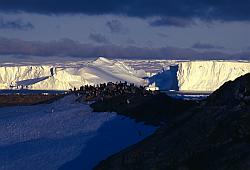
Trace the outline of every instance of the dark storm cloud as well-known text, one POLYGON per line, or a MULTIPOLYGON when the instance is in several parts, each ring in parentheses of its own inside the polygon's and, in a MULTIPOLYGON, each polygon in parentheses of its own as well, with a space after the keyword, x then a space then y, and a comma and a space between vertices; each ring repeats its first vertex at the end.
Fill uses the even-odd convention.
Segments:
POLYGON ((186 18, 170 17, 162 17, 164 18, 157 19, 148 23, 152 26, 169 26, 182 27, 186 27, 191 25, 195 25, 195 22, 190 18, 186 18))
POLYGON ((6 20, 0 17, 0 29, 6 29, 21 30, 26 31, 34 29, 34 28, 33 24, 29 22, 25 22, 21 19, 11 20, 6 20))
POLYGON ((107 0, 103 1, 99 0, 59 0, 61 1, 55 0, 0 0, 0 10, 7 12, 17 12, 21 11, 38 13, 49 14, 70 14, 81 13, 93 15, 106 14, 119 14, 138 17, 161 16, 167 16, 181 18, 187 18, 196 17, 204 19, 218 19, 227 21, 230 20, 250 20, 250 4, 249 0, 239 0, 241 1, 233 0, 120 0, 122 1, 114 0, 107 0))
POLYGON ((212 45, 212 44, 197 42, 199 43, 195 43, 192 47, 192 48, 197 49, 208 49, 206 50, 211 49, 219 49, 217 50, 222 49, 224 49, 224 47, 220 46, 212 45))
POLYGON ((27 55, 48 56, 58 55, 59 56, 66 56, 69 54, 74 55, 72 56, 79 54, 83 52, 84 48, 82 48, 81 44, 75 41, 68 39, 63 39, 59 41, 42 42, 38 41, 25 41, 18 39, 9 39, 1 37, 0 38, 0 54, 6 54, 27 55))
POLYGON ((212 51, 198 52, 194 50, 190 49, 169 47, 156 48, 129 46, 126 47, 109 44, 107 45, 97 46, 89 44, 82 44, 76 41, 68 39, 64 39, 57 41, 44 42, 36 41, 25 41, 18 39, 9 39, 0 37, 0 54, 3 55, 33 56, 43 56, 45 59, 50 56, 67 57, 75 57, 88 58, 93 57, 104 56, 112 58, 137 58, 144 59, 148 58, 153 59, 212 59, 249 59, 250 52, 246 52, 233 55, 231 55, 216 51, 212 51))
POLYGON ((109 29, 111 33, 122 33, 123 31, 123 27, 122 23, 118 20, 110 20, 112 21, 108 21, 106 24, 106 25, 109 29))
POLYGON ((108 39, 103 35, 98 33, 90 33, 89 35, 89 39, 97 43, 105 43, 103 44, 108 43, 109 43, 108 39))

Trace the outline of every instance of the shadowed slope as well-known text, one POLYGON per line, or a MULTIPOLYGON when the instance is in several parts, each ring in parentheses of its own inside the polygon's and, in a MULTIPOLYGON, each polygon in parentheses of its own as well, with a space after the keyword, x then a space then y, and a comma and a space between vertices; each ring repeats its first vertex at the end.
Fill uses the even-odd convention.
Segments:
POLYGON ((169 169, 188 169, 192 170, 197 169, 202 169, 206 170, 215 169, 249 169, 250 165, 250 114, 249 95, 250 73, 237 79, 233 82, 226 83, 209 97, 209 98, 200 105, 185 113, 180 115, 175 121, 170 122, 165 126, 161 128, 154 134, 143 141, 120 152, 112 156, 98 165, 95 169, 169 169))

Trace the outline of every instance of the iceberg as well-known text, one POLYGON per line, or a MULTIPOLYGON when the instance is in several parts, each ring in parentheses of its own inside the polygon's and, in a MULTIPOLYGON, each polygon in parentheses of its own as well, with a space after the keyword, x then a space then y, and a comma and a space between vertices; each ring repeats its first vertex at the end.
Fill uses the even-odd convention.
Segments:
POLYGON ((74 87, 79 88, 80 86, 88 84, 91 85, 109 82, 126 81, 129 83, 133 83, 137 85, 146 85, 147 81, 142 78, 146 76, 146 72, 142 70, 136 70, 120 61, 111 60, 101 57, 97 59, 97 60, 85 63, 77 64, 69 66, 70 65, 37 65, 33 66, 29 65, 15 66, 0 66, 0 89, 21 88, 33 89, 38 90, 68 90, 74 88, 74 87))
POLYGON ((0 89, 21 88, 40 90, 64 90, 73 89, 74 87, 78 88, 83 85, 94 85, 102 83, 124 81, 138 85, 147 86, 147 89, 156 90, 163 90, 188 91, 211 92, 218 88, 227 81, 232 80, 240 76, 250 72, 250 61, 222 61, 218 60, 204 61, 185 61, 163 60, 112 60, 102 57, 100 57, 93 61, 81 61, 70 63, 62 63, 58 64, 52 63, 29 65, 25 64, 21 65, 7 65, 1 64, 0 69, 0 89))
POLYGON ((161 90, 189 91, 196 92, 211 92, 217 89, 227 81, 234 80, 238 77, 245 74, 250 72, 250 63, 246 61, 217 61, 176 61, 176 63, 170 63, 172 64, 164 67, 167 69, 164 69, 153 76, 148 78, 150 88, 154 83, 154 86, 161 90))
POLYGON ((179 90, 184 91, 214 91, 220 87, 223 84, 228 81, 233 80, 240 76, 250 72, 250 64, 249 62, 237 61, 191 61, 187 62, 182 62, 178 64, 179 68, 178 69, 177 75, 179 90))

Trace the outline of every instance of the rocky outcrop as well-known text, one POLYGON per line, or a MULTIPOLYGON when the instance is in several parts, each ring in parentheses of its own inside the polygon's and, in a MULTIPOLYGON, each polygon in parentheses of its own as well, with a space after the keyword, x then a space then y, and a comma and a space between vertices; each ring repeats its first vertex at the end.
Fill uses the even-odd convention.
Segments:
POLYGON ((217 90, 212 94, 209 96, 206 102, 207 105, 216 105, 220 106, 225 105, 229 106, 242 105, 249 104, 250 100, 250 74, 247 74, 238 78, 234 81, 229 81, 224 84, 217 90))
POLYGON ((180 115, 174 120, 168 123, 166 126, 159 128, 157 132, 143 141, 124 150, 110 157, 106 160, 101 162, 95 169, 127 169, 169 169, 167 170, 176 169, 194 170, 197 169, 207 170, 226 169, 250 169, 250 105, 249 101, 250 83, 250 74, 246 74, 232 82, 228 82, 216 91, 205 101, 198 106, 180 115))
POLYGON ((124 94, 103 99, 96 102, 90 105, 93 109, 94 112, 115 112, 129 117, 134 119, 139 122, 143 122, 147 124, 158 126, 162 125, 168 122, 173 119, 181 113, 184 112, 194 106, 198 103, 196 101, 176 99, 170 97, 163 93, 157 92, 151 93, 147 92, 146 94, 135 93, 131 94, 124 94))

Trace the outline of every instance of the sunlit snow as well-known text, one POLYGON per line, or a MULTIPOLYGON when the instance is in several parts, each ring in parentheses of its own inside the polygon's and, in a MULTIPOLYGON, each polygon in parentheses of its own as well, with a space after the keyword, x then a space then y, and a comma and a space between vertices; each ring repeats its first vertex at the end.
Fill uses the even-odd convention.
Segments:
POLYGON ((39 90, 67 90, 79 87, 86 84, 93 85, 108 82, 113 82, 126 81, 137 85, 148 86, 149 89, 190 91, 201 91, 210 92, 215 90, 227 81, 232 80, 240 76, 250 72, 250 61, 218 61, 214 60, 208 61, 185 61, 163 60, 112 60, 100 57, 96 60, 76 61, 69 63, 48 63, 44 64, 32 63, 11 64, 1 63, 0 70, 0 89, 19 88, 23 88, 39 90))

